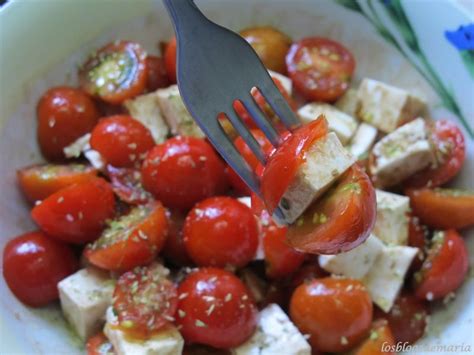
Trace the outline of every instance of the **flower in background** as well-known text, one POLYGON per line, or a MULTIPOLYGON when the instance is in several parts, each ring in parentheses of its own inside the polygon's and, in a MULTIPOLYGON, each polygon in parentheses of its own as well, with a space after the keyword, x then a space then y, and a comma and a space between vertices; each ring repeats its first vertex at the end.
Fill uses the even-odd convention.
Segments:
POLYGON ((459 50, 462 59, 469 72, 471 77, 474 78, 474 23, 464 26, 460 26, 457 30, 453 31, 445 31, 445 35, 448 40, 453 46, 459 50))

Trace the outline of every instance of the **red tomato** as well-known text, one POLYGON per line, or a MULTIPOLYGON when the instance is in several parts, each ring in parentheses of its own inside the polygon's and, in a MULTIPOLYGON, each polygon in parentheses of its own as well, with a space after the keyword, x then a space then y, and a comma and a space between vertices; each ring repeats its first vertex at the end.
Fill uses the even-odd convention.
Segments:
POLYGON ((186 342, 192 342, 204 344, 222 349, 236 347, 248 339, 254 332, 256 325, 257 308, 248 291, 241 281, 231 273, 222 269, 212 268, 202 268, 189 274, 178 288, 179 298, 178 310, 176 320, 182 334, 186 342))
POLYGON ((54 87, 45 92, 39 102, 37 108, 38 128, 37 132, 40 149, 44 157, 49 160, 56 161, 66 159, 62 150, 83 135, 91 131, 99 119, 99 113, 92 99, 81 90, 69 87, 54 87))
POLYGON ((121 200, 133 205, 150 203, 154 198, 148 192, 144 190, 142 183, 142 179, 140 170, 128 168, 116 168, 110 165, 107 165, 107 174, 111 182, 112 189, 121 200))
POLYGON ((355 68, 355 61, 350 51, 339 43, 325 38, 314 37, 306 38, 294 43, 291 47, 286 58, 287 69, 290 77, 296 90, 300 92, 306 99, 313 101, 334 101, 338 98, 348 89, 350 80, 355 68))
POLYGON ((137 266, 147 264, 152 261, 163 247, 167 236, 167 221, 166 212, 161 204, 152 204, 154 205, 139 206, 135 207, 126 215, 122 216, 116 220, 110 222, 109 226, 95 242, 87 247, 84 254, 90 263, 104 269, 116 271, 124 271, 129 270, 137 266))
POLYGON ((98 237, 105 225, 106 220, 112 218, 114 214, 115 204, 113 192, 109 184, 104 179, 96 178, 96 179, 86 182, 69 186, 51 195, 33 208, 31 212, 32 218, 40 227, 44 231, 50 236, 60 240, 72 243, 80 244, 92 241, 98 237))
POLYGON ((315 279, 319 279, 321 278, 328 277, 329 273, 320 267, 317 260, 312 260, 312 261, 303 265, 300 269, 296 271, 294 275, 292 276, 290 286, 291 290, 295 289, 303 283, 307 283, 315 279))
POLYGON ((111 104, 120 104, 126 100, 140 94, 145 90, 147 83, 146 53, 142 47, 137 43, 124 41, 114 41, 105 46, 93 53, 79 71, 79 77, 81 88, 88 93, 97 97, 111 104))
POLYGON ((174 137, 154 147, 148 154, 142 167, 143 186, 159 200, 163 202, 167 207, 187 210, 193 207, 195 203, 205 198, 224 193, 227 189, 227 181, 224 164, 211 146, 203 139, 191 137, 174 137))
POLYGON ((177 288, 166 276, 163 272, 163 266, 157 265, 136 268, 121 275, 117 282, 113 296, 113 308, 117 315, 118 319, 118 327, 123 331, 132 336, 140 338, 147 338, 168 325, 169 323, 174 321, 173 317, 176 311, 178 303, 177 292, 177 288))
POLYGON ((141 162, 146 154, 155 144, 150 131, 141 123, 130 116, 121 115, 104 118, 100 122, 93 130, 91 135, 90 142, 92 149, 98 151, 108 164, 118 167, 131 167, 135 166, 141 162))
POLYGON ((259 231, 257 221, 250 208, 237 200, 229 197, 213 197, 205 200, 195 205, 188 215, 184 227, 184 243, 187 251, 192 260, 199 266, 212 266, 223 267, 230 265, 241 268, 253 259, 257 250, 259 238, 259 231))
POLYGON ((369 337, 365 341, 361 343, 353 353, 355 355, 394 355, 397 353, 391 350, 396 348, 396 344, 390 326, 386 320, 380 319, 373 324, 369 337))
POLYGON ((169 82, 163 58, 154 56, 147 56, 146 62, 147 74, 147 90, 151 92, 161 88, 169 87, 169 82))
POLYGON ((465 243, 459 234, 454 230, 448 230, 446 231, 438 231, 434 234, 431 247, 420 271, 415 276, 415 295, 420 299, 425 299, 429 301, 442 298, 455 291, 462 283, 466 277, 469 266, 469 255, 465 243))
POLYGON ((111 343, 102 331, 87 340, 86 347, 87 355, 112 355, 116 354, 111 343))
POLYGON ((438 187, 450 181, 460 170, 463 164, 465 157, 465 146, 464 137, 459 127, 454 122, 446 120, 437 120, 434 124, 432 139, 436 148, 437 165, 433 167, 429 167, 409 178, 405 183, 406 186, 414 188, 431 187, 438 187))
POLYGON ((458 229, 474 225, 474 191, 455 189, 444 189, 440 188, 432 189, 424 188, 416 190, 410 189, 405 191, 406 195, 410 197, 410 205, 415 215, 425 224, 432 228, 445 229, 458 229))
POLYGON ((410 268, 410 271, 416 271, 420 269, 425 258, 426 239, 428 232, 426 226, 422 225, 417 217, 412 217, 411 215, 409 222, 409 228, 408 245, 419 249, 418 253, 415 259, 414 259, 410 268))
POLYGON ((165 66, 169 81, 172 84, 177 82, 176 72, 177 44, 176 37, 173 37, 169 43, 167 45, 164 54, 165 66))
POLYGON ((89 181, 95 178, 97 174, 97 170, 89 166, 80 164, 57 165, 51 164, 46 164, 42 165, 35 165, 24 168, 17 171, 18 182, 22 191, 30 203, 42 200, 63 188, 71 185, 89 181))
POLYGON ((290 315, 292 320, 302 333, 310 335, 309 342, 315 349, 326 352, 340 352, 349 350, 365 338, 370 329, 372 318, 372 302, 370 296, 360 281, 348 279, 325 278, 301 284, 293 293, 290 303, 290 315))
POLYGON ((178 211, 172 211, 168 217, 169 225, 168 237, 162 252, 163 255, 168 261, 177 266, 188 266, 193 264, 193 263, 185 247, 183 237, 183 230, 185 219, 185 215, 178 211))
POLYGON ((8 286, 15 296, 22 302, 33 307, 38 307, 43 306, 57 299, 59 295, 57 287, 58 282, 73 273, 78 269, 78 261, 69 246, 50 238, 43 233, 39 231, 24 234, 9 241, 6 245, 3 252, 3 276, 8 286))
POLYGON ((348 251, 363 243, 368 237, 375 223, 376 211, 376 203, 375 192, 369 178, 360 166, 356 163, 343 174, 334 187, 325 194, 322 198, 311 205, 298 220, 295 224, 289 226, 287 238, 290 245, 300 251, 316 254, 335 254, 348 251))

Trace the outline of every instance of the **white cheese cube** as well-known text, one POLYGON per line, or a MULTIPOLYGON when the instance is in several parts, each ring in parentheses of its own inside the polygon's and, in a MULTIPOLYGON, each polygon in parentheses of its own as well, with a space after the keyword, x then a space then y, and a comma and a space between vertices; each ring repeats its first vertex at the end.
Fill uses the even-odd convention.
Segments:
POLYGON ((279 306, 275 304, 270 304, 260 312, 256 331, 250 339, 238 347, 231 349, 231 353, 235 355, 311 355, 311 348, 303 335, 299 331, 279 306))
POLYGON ((357 94, 357 116, 364 121, 374 126, 383 132, 390 133, 405 122, 412 120, 421 114, 425 108, 426 104, 422 99, 404 90, 370 79, 364 79, 359 88, 357 94))
POLYGON ((292 94, 292 82, 290 78, 279 73, 275 72, 271 70, 268 70, 269 73, 272 78, 274 78, 278 79, 287 93, 291 96, 292 94))
POLYGON ((395 246, 391 247, 386 247, 382 250, 368 274, 361 280, 368 290, 374 303, 378 305, 384 312, 389 312, 402 287, 406 273, 412 261, 418 252, 418 248, 403 246, 395 246))
POLYGON ((68 158, 77 158, 84 152, 91 149, 90 144, 90 139, 91 135, 92 134, 88 133, 84 135, 75 140, 74 142, 67 146, 63 148, 64 155, 68 158))
MULTIPOLYGON (((260 229, 259 238, 259 242, 254 260, 264 260, 263 239, 263 237, 260 229)), ((250 208, 251 208, 251 197, 245 196, 237 199, 237 200, 245 205, 250 208)))
POLYGON ((204 134, 198 126, 186 108, 182 99, 177 85, 173 85, 165 89, 161 89, 157 90, 158 102, 162 113, 173 135, 194 136, 194 137, 203 138, 204 134))
POLYGON ((308 123, 318 118, 322 114, 325 116, 328 123, 328 128, 336 134, 343 145, 347 144, 357 129, 357 122, 354 118, 332 106, 330 104, 313 102, 302 107, 298 111, 298 115, 303 123, 308 123))
POLYGON ((340 110, 353 117, 356 117, 357 99, 357 90, 352 88, 349 88, 335 103, 334 105, 340 110))
POLYGON ((375 225, 372 232, 382 241, 389 245, 407 245, 408 241, 409 225, 409 218, 408 214, 410 211, 409 202, 409 198, 405 196, 387 192, 376 189, 377 213, 375 225))
POLYGON ((79 271, 72 275, 62 280, 58 285, 61 307, 65 317, 80 338, 84 340, 93 335, 100 329, 104 322, 104 317, 106 309, 110 306, 112 299, 112 295, 114 288, 114 282, 110 277, 108 273, 92 267, 88 267, 79 271))
POLYGON ((305 211, 307 207, 327 190, 337 178, 343 174, 356 160, 348 151, 344 149, 336 135, 332 132, 319 139, 308 149, 305 162, 299 168, 295 178, 290 184, 280 202, 281 209, 284 215, 284 222, 291 224, 305 211))
POLYGON ((359 159, 364 159, 366 158, 376 139, 378 131, 375 127, 366 123, 361 123, 358 127, 350 143, 349 147, 349 151, 355 156, 359 159))
POLYGON ((91 149, 84 152, 84 155, 93 167, 99 170, 103 170, 105 168, 106 164, 104 159, 99 152, 91 149))
POLYGON ((379 254, 384 247, 383 243, 376 237, 374 235, 370 235, 368 239, 359 246, 347 252, 335 255, 319 255, 319 265, 328 272, 338 275, 342 275, 349 278, 360 279, 367 274, 375 262, 379 254))
POLYGON ((138 96, 132 99, 125 101, 124 105, 132 117, 141 122, 144 126, 148 128, 153 137, 154 141, 158 144, 165 141, 169 133, 169 129, 161 113, 160 107, 158 103, 158 93, 156 91, 148 94, 138 96))
POLYGON ((376 143, 372 151, 373 157, 374 158, 369 167, 372 175, 375 186, 382 188, 393 186, 401 182, 413 174, 425 168, 435 162, 435 157, 432 150, 432 145, 430 141, 430 133, 426 123, 421 117, 415 120, 402 126, 386 136, 376 143))

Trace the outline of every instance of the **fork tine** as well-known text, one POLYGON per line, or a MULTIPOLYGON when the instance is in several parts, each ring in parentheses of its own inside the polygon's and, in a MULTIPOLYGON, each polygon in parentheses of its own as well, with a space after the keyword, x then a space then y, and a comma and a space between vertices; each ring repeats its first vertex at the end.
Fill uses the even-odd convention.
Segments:
POLYGON ((241 100, 246 109, 250 114, 258 126, 264 133, 274 147, 278 147, 281 141, 280 135, 278 133, 272 125, 267 119, 254 100, 250 92, 246 100, 241 100))
POLYGON ((258 88, 264 97, 266 101, 277 115, 281 121, 286 127, 290 131, 298 127, 301 123, 287 102, 279 91, 273 83, 268 84, 267 86, 265 82, 258 88))

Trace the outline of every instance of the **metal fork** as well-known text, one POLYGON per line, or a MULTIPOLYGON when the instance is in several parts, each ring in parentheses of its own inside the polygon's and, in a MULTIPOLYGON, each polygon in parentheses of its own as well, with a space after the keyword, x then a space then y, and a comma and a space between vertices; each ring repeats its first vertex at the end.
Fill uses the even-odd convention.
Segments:
MULTIPOLYGON (((194 119, 214 146, 227 162, 256 194, 261 197, 259 180, 236 149, 233 143, 224 131, 217 118, 219 114, 224 113, 238 133, 244 140, 262 164, 266 163, 265 155, 259 145, 233 108, 234 100, 240 100, 257 125, 264 133, 273 146, 277 147, 281 142, 279 133, 262 112, 251 94, 252 88, 257 88, 287 129, 291 131, 301 124, 280 92, 252 47, 239 35, 207 19, 197 7, 192 0, 163 0, 172 20, 177 39, 177 76, 178 86, 185 105, 194 119)), ((281 220, 283 216, 282 211, 278 208, 273 215, 281 220)))

